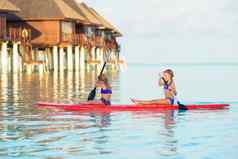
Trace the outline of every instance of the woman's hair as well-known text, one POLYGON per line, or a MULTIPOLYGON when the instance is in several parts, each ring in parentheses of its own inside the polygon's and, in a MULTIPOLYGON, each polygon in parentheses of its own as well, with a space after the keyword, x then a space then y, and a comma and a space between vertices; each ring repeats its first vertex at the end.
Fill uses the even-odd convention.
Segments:
POLYGON ((169 74, 171 77, 172 80, 174 77, 174 73, 171 69, 167 69, 163 72, 169 74))

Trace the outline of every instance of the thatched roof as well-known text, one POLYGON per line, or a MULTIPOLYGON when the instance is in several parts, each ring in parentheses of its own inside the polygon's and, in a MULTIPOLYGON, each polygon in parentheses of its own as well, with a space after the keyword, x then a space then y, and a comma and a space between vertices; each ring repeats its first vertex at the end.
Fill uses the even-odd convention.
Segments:
POLYGON ((84 3, 80 3, 79 5, 78 3, 78 6, 82 13, 86 18, 88 21, 99 26, 103 26, 103 23, 102 25, 101 21, 98 20, 91 11, 89 7, 84 3))
POLYGON ((100 21, 103 25, 104 27, 110 30, 112 30, 113 34, 116 36, 122 36, 122 35, 118 30, 117 28, 116 28, 102 16, 95 10, 92 8, 90 8, 90 10, 99 21, 100 19, 100 21))
POLYGON ((18 8, 10 2, 7 0, 0 0, 0 12, 16 12, 21 10, 18 8))
POLYGON ((85 23, 83 24, 92 24, 94 23, 90 22, 86 16, 79 7, 79 3, 76 2, 76 0, 63 0, 66 4, 67 2, 67 6, 68 5, 73 9, 85 19, 85 23))
POLYGON ((15 17, 12 13, 12 15, 10 18, 10 20, 19 20, 19 18, 25 20, 39 20, 58 19, 71 19, 78 20, 83 22, 87 20, 86 19, 76 11, 69 6, 64 0, 8 0, 11 2, 15 5, 21 9, 21 12, 17 13, 15 17))

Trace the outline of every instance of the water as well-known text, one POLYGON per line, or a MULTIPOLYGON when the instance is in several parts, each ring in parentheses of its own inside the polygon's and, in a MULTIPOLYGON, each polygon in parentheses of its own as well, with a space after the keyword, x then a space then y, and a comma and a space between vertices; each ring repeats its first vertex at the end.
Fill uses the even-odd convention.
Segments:
POLYGON ((227 102, 231 104, 230 109, 212 110, 198 110, 183 112, 174 111, 154 112, 116 112, 108 114, 82 113, 72 112, 41 110, 35 108, 33 104, 38 101, 65 101, 68 99, 75 99, 86 100, 88 92, 93 86, 96 77, 96 73, 65 73, 58 75, 52 74, 41 76, 36 74, 32 75, 1 75, 0 86, 0 158, 3 159, 73 159, 77 158, 86 159, 106 159, 110 158, 117 159, 134 158, 143 159, 148 158, 153 159, 157 158, 188 159, 226 159, 238 159, 238 86, 236 83, 238 80, 238 65, 232 64, 208 65, 129 65, 128 70, 120 73, 108 73, 114 91, 113 103, 130 103, 129 97, 148 99, 162 97, 162 90, 158 87, 157 80, 159 71, 169 67, 175 70, 176 74, 176 81, 181 101, 185 103, 212 102, 227 102))

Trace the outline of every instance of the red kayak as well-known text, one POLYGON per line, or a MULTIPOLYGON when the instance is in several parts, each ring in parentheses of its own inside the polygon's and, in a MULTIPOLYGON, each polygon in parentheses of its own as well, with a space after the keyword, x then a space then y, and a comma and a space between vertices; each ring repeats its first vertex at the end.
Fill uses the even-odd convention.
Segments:
MULTIPOLYGON (((39 102, 35 104, 37 105, 35 106, 42 108, 47 108, 60 109, 68 111, 72 111, 91 112, 105 112, 124 111, 152 111, 171 110, 176 110, 180 109, 180 106, 176 105, 160 105, 156 104, 148 105, 114 105, 108 106, 101 104, 69 104, 55 103, 39 102)), ((186 110, 201 109, 221 109, 225 108, 229 106, 229 104, 194 104, 190 105, 186 105, 186 110)))

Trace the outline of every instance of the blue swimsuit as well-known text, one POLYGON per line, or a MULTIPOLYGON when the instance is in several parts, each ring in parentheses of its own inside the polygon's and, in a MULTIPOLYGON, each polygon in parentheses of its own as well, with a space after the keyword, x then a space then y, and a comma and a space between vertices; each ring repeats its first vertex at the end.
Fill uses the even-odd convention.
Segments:
MULTIPOLYGON (((175 101, 175 99, 170 97, 165 98, 169 100, 171 105, 174 105, 175 101)), ((164 91, 170 91, 169 86, 170 85, 166 84, 164 86, 164 91)), ((176 94, 175 93, 175 95, 176 95, 176 94)))
MULTIPOLYGON (((102 88, 101 90, 101 94, 112 94, 112 90, 110 89, 104 89, 102 88)), ((107 100, 103 98, 101 98, 102 103, 104 103, 106 105, 111 105, 111 101, 109 100, 107 100)))

